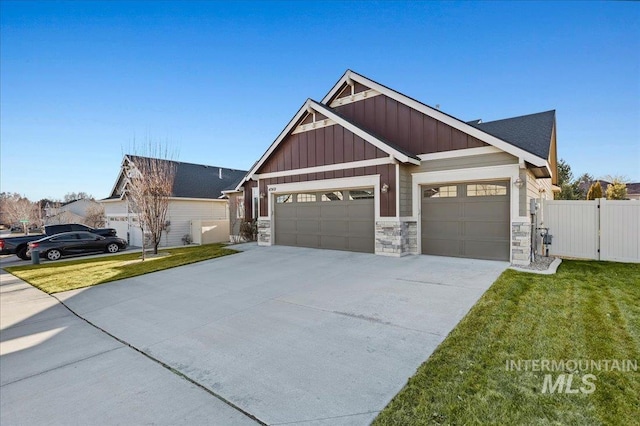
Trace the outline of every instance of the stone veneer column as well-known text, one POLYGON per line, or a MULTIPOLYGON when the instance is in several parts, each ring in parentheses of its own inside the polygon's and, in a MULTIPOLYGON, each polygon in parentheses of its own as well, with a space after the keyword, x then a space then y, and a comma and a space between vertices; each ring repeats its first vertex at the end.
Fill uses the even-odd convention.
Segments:
POLYGON ((258 245, 265 246, 271 246, 271 225, 270 220, 266 219, 259 219, 257 224, 258 232, 258 245))
POLYGON ((375 221, 375 254, 400 257, 409 254, 417 254, 417 226, 416 222, 404 222, 390 219, 386 220, 375 221))
POLYGON ((512 264, 517 265, 529 265, 530 261, 531 239, 531 224, 527 222, 513 222, 512 225, 511 253, 512 253, 512 264))

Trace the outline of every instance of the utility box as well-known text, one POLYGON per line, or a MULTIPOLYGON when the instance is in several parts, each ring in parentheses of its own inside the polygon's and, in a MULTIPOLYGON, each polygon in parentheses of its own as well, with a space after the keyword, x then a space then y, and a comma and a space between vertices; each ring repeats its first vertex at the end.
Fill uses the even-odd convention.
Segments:
POLYGON ((543 235, 543 244, 546 245, 551 245, 552 243, 552 241, 553 235, 547 233, 543 235))

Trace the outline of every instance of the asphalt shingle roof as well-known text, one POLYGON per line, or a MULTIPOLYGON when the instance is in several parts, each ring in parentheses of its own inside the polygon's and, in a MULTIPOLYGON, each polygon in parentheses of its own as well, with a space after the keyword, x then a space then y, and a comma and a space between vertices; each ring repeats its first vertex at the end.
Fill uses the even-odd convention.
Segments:
MULTIPOLYGON (((172 193, 172 197, 187 198, 194 198, 217 199, 222 195, 222 191, 230 188, 234 188, 245 175, 247 171, 226 168, 222 167, 172 161, 176 166, 176 173, 172 193)), ((135 165, 136 160, 145 157, 129 156, 135 165)))
POLYGON ((551 137, 555 121, 555 110, 526 115, 494 121, 477 123, 476 120, 466 123, 476 128, 501 139, 515 146, 533 154, 543 159, 548 159, 551 142, 551 137))

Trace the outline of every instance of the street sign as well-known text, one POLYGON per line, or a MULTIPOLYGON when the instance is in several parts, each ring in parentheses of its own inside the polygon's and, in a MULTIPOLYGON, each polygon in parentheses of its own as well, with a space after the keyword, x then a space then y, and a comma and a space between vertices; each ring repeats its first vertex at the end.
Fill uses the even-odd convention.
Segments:
POLYGON ((23 220, 25 219, 21 220, 20 221, 20 222, 25 224, 31 222, 28 220, 23 220))

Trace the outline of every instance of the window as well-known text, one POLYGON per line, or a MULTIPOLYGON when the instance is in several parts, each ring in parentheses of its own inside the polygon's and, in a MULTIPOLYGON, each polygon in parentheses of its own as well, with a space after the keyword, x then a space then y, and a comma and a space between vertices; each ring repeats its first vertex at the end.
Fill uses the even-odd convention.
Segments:
POLYGON ((292 198, 292 194, 285 194, 281 195, 278 195, 276 198, 276 203, 280 204, 283 203, 290 203, 293 201, 292 198))
POLYGON ((467 184, 467 196, 496 196, 507 195, 507 189, 506 184, 501 183, 497 184, 467 184))
POLYGON ((448 198, 457 196, 457 186, 451 185, 452 186, 447 186, 431 187, 424 189, 423 194, 423 198, 448 198))
POLYGON ((342 201, 343 199, 343 193, 340 191, 332 191, 334 192, 329 192, 323 193, 321 197, 321 201, 342 201))
POLYGON ((372 190, 350 190, 349 193, 349 200, 373 199, 374 197, 374 191, 372 190))
POLYGON ((314 193, 310 194, 308 193, 300 193, 302 194, 297 194, 296 199, 297 202, 300 203, 311 202, 315 202, 316 200, 316 194, 314 193))

